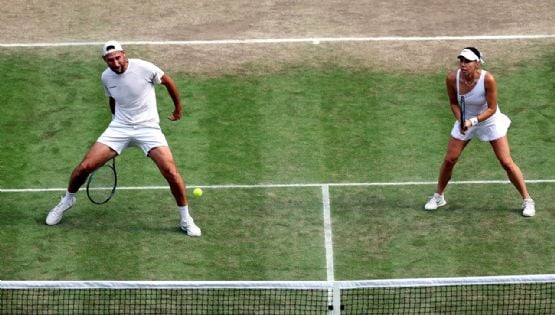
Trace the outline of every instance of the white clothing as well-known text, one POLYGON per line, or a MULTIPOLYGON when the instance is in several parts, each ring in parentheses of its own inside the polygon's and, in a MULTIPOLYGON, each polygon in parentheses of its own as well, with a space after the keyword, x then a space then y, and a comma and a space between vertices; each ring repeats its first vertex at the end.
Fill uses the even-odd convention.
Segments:
POLYGON ((151 149, 162 146, 168 146, 167 141, 159 126, 142 126, 121 124, 113 121, 97 140, 97 142, 105 144, 119 154, 121 154, 123 150, 129 146, 139 147, 147 156, 151 149))
POLYGON ((115 101, 115 116, 108 127, 96 141, 108 146, 119 154, 128 146, 136 146, 142 149, 146 156, 153 147, 168 146, 167 140, 161 130, 159 123, 155 91, 155 85, 160 83, 164 72, 152 63, 138 59, 128 59, 128 67, 125 72, 118 74, 107 68, 102 74, 101 79, 107 96, 112 97, 115 101))
POLYGON ((468 118, 477 116, 486 110, 488 106, 486 97, 485 84, 485 79, 486 71, 482 69, 480 77, 472 90, 463 95, 461 95, 459 90, 460 84, 460 74, 461 70, 459 69, 456 76, 457 92, 457 98, 460 105, 461 96, 465 96, 464 97, 465 101, 466 117, 468 118))
MULTIPOLYGON (((507 116, 500 111, 499 105, 497 105, 497 109, 495 113, 486 120, 482 121, 471 127, 463 134, 461 133, 460 122, 456 120, 450 135, 458 140, 468 141, 477 136, 481 141, 492 141, 500 138, 506 135, 511 122, 507 116)), ((477 116, 488 108, 485 87, 485 79, 486 71, 482 70, 479 80, 471 91, 463 95, 465 100, 465 119, 477 116)), ((456 73, 457 99, 460 105, 461 95, 459 91, 460 69, 456 73)))
POLYGON ((101 79, 107 96, 114 98, 116 104, 114 121, 125 124, 159 124, 159 116, 157 110, 155 90, 155 84, 160 84, 164 72, 152 63, 138 59, 128 59, 128 67, 126 71, 120 74, 115 73, 109 67, 102 73, 101 79))

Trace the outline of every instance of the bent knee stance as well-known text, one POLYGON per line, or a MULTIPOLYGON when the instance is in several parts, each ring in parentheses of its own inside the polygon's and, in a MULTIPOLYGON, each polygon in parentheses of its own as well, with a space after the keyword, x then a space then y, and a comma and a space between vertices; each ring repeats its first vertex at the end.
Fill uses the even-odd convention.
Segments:
POLYGON ((73 174, 77 176, 82 176, 87 175, 93 172, 97 167, 97 166, 91 163, 84 161, 83 161, 74 168, 73 174))
POLYGON ((183 181, 181 176, 179 172, 176 167, 170 167, 172 168, 168 168, 162 169, 162 173, 163 175, 169 183, 179 183, 183 181))
POLYGON ((501 160, 499 161, 502 167, 506 172, 510 173, 514 173, 515 171, 519 169, 512 159, 508 159, 504 160, 501 160))
POLYGON ((458 157, 454 157, 446 156, 443 162, 444 166, 452 168, 454 167, 458 160, 458 157))

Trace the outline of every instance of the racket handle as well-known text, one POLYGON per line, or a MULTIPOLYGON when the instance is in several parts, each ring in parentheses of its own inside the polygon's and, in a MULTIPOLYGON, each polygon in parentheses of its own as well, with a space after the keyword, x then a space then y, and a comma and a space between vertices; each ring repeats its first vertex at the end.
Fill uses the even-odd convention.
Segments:
POLYGON ((466 118, 465 120, 465 100, 464 96, 461 95, 460 98, 460 105, 459 103, 460 111, 460 128, 463 132, 464 130, 466 118))

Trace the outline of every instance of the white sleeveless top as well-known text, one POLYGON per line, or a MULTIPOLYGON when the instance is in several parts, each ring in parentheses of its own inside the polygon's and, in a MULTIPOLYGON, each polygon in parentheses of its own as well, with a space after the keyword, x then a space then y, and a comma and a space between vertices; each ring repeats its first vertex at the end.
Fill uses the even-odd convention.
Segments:
MULTIPOLYGON (((486 120, 479 122, 478 124, 471 127, 463 134, 461 133, 460 122, 456 120, 451 131, 451 136, 458 140, 468 141, 476 137, 483 141, 492 141, 500 138, 506 135, 511 122, 511 120, 504 114, 500 112, 499 106, 497 106, 496 112, 486 120)), ((481 113, 487 109, 487 103, 485 87, 485 79, 486 71, 482 70, 480 77, 473 89, 464 95, 466 108, 466 117, 474 117, 481 113)), ((461 95, 459 89, 460 68, 456 74, 457 96, 459 103, 461 95)))
MULTIPOLYGON (((485 76, 488 71, 482 70, 478 81, 472 90, 463 95, 465 100, 466 117, 475 117, 486 110, 487 110, 488 106, 486 97, 485 82, 485 76)), ((460 104, 461 95, 459 90, 460 74, 460 70, 459 68, 456 75, 457 97, 460 104)), ((500 111, 498 105, 495 115, 500 111)))

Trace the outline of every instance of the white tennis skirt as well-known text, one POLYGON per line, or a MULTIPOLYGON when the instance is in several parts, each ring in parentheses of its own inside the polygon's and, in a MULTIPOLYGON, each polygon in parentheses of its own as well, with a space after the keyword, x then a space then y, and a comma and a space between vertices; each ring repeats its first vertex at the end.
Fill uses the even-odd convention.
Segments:
POLYGON ((502 113, 498 112, 486 120, 479 123, 471 127, 467 130, 465 134, 462 134, 460 130, 460 125, 459 121, 456 121, 451 132, 451 136, 459 140, 468 141, 476 137, 477 137, 482 141, 491 141, 496 140, 506 135, 508 131, 511 121, 509 117, 502 113))

